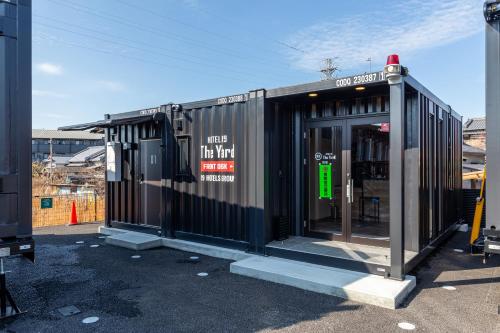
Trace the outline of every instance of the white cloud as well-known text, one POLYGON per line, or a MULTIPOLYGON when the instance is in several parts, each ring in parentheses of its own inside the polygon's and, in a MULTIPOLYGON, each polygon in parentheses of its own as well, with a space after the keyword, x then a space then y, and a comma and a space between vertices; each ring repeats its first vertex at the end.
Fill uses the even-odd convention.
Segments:
POLYGON ((408 0, 401 4, 397 4, 378 12, 369 12, 332 21, 318 23, 294 34, 286 42, 304 51, 303 53, 291 50, 288 51, 288 57, 292 65, 300 69, 318 71, 322 59, 338 57, 337 61, 340 69, 351 69, 366 63, 366 58, 371 57, 375 64, 383 64, 388 54, 397 53, 406 59, 419 50, 428 49, 454 42, 480 32, 484 27, 484 19, 482 13, 482 0, 450 0, 446 1, 436 0, 423 1, 417 0, 408 0))
POLYGON ((35 90, 37 89, 32 90, 32 96, 43 97, 50 97, 63 99, 68 97, 68 95, 51 91, 43 90, 35 90))
POLYGON ((63 71, 62 66, 50 63, 40 63, 36 65, 37 70, 45 74, 59 76, 57 75, 62 75, 63 71))
POLYGON ((99 86, 110 91, 115 92, 120 92, 125 90, 125 86, 121 83, 116 81, 102 80, 101 80, 97 82, 99 86))

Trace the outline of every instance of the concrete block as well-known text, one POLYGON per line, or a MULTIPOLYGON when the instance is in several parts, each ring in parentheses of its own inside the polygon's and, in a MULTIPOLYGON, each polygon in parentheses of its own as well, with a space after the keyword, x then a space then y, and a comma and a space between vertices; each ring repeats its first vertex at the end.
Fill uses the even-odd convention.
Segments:
POLYGON ((144 250, 163 246, 161 238, 156 236, 135 232, 126 232, 124 233, 117 234, 107 237, 105 241, 108 244, 122 247, 134 250, 144 250))
POLYGON ((120 229, 116 228, 112 228, 104 226, 99 226, 98 228, 98 232, 104 235, 109 236, 120 234, 122 234, 128 232, 127 230, 120 229))
POLYGON ((162 241, 163 245, 166 247, 188 252, 196 253, 208 256, 230 260, 236 261, 245 259, 253 255, 247 253, 243 251, 199 243, 176 239, 163 238, 162 241))
POLYGON ((229 269, 232 273, 296 287, 302 289, 335 296, 350 300, 391 309, 395 309, 407 296, 416 285, 416 278, 410 275, 403 281, 390 280, 380 276, 318 265, 272 257, 253 256, 231 264, 229 269))

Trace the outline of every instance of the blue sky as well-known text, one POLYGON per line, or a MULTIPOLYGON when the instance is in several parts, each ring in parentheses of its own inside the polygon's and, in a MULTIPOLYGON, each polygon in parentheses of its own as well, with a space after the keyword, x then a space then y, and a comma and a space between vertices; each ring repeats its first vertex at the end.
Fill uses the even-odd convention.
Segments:
POLYGON ((102 119, 105 113, 118 113, 173 102, 178 103, 239 93, 258 88, 270 88, 318 80, 321 59, 335 57, 343 76, 369 71, 370 64, 365 60, 371 57, 373 71, 382 69, 388 54, 397 53, 412 75, 466 118, 484 115, 484 20, 482 16, 482 0, 376 1, 363 0, 353 1, 263 1, 143 0, 38 0, 33 2, 33 128, 50 128, 102 119))

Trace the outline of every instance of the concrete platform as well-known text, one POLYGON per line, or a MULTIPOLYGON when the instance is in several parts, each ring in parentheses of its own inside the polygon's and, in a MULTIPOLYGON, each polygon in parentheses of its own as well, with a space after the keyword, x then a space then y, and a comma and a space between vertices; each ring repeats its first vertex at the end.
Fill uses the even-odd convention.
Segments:
POLYGON ((141 233, 135 232, 125 232, 112 235, 107 237, 105 241, 108 244, 122 247, 134 250, 145 250, 159 247, 163 246, 161 237, 141 233))
POLYGON ((107 235, 106 243, 135 250, 145 250, 151 248, 164 246, 165 247, 204 255, 219 258, 236 261, 248 258, 251 255, 243 251, 215 246, 206 244, 177 239, 162 238, 157 236, 126 230, 101 226, 99 229, 99 233, 107 235))
POLYGON ((346 299, 392 309, 397 308, 416 285, 416 278, 408 275, 405 281, 398 281, 387 279, 379 276, 312 264, 272 257, 253 256, 230 264, 230 272, 237 274, 287 285, 315 292, 336 296, 346 299))
MULTIPOLYGON (((273 248, 277 249, 308 253, 344 259, 370 263, 378 265, 390 266, 390 249, 388 248, 335 241, 306 237, 293 236, 283 241, 274 241, 266 245, 267 248, 273 248)), ((411 251, 405 251, 405 262, 407 263, 419 253, 411 251)))

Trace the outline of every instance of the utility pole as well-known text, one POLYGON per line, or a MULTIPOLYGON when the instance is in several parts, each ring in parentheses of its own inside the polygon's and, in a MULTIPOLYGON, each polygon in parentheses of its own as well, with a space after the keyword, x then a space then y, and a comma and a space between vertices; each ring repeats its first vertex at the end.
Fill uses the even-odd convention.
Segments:
POLYGON ((500 141, 498 137, 500 129, 500 21, 500 0, 487 0, 484 4, 484 14, 486 22, 486 34, 485 38, 486 54, 486 101, 485 99, 486 113, 487 156, 486 163, 487 176, 486 197, 486 228, 482 231, 485 238, 485 244, 484 251, 486 260, 490 253, 500 254, 500 141))
POLYGON ((365 60, 368 62, 369 62, 369 73, 373 72, 372 71, 372 59, 373 58, 369 57, 365 60))
POLYGON ((53 167, 53 163, 52 165, 53 159, 53 140, 51 137, 49 140, 49 182, 50 184, 48 185, 52 185, 53 167))
POLYGON ((336 77, 335 75, 338 70, 339 72, 339 67, 337 66, 336 65, 334 61, 338 58, 336 57, 334 58, 328 58, 324 60, 324 65, 320 70, 320 71, 323 75, 322 80, 331 80, 335 78, 336 77))

